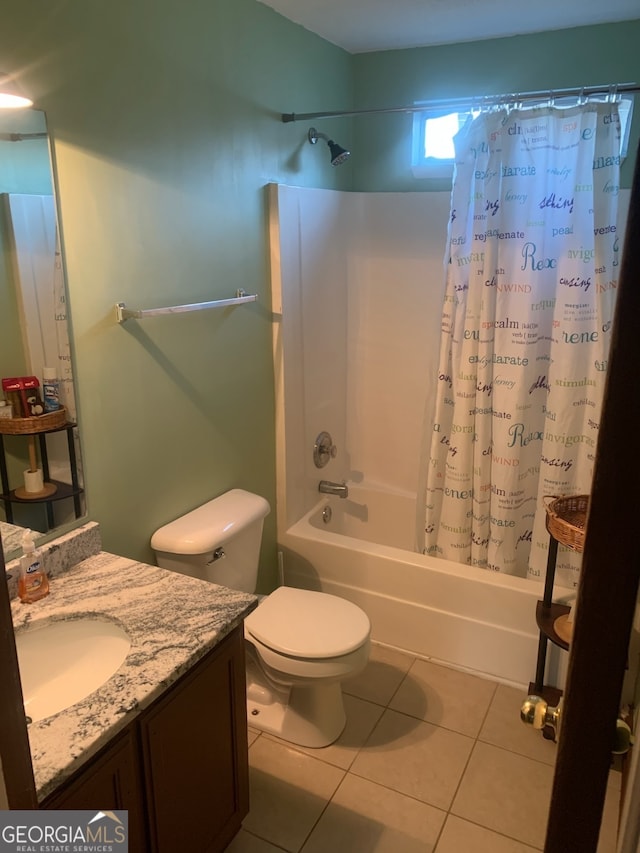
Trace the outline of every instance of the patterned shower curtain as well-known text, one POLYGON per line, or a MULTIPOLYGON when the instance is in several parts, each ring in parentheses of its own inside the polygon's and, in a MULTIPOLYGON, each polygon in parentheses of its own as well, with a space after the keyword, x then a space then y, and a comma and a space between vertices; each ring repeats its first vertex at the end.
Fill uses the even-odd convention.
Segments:
MULTIPOLYGON (((570 108, 503 109, 483 114, 467 124, 456 137, 456 162, 446 260, 446 284, 435 416, 428 420, 424 553, 522 577, 544 577, 549 536, 545 528, 544 498, 548 495, 586 494, 590 491, 622 240, 616 229, 620 155, 620 124, 616 103, 591 102, 570 108)), ((581 556, 560 548, 556 577, 560 585, 576 586, 581 556)))

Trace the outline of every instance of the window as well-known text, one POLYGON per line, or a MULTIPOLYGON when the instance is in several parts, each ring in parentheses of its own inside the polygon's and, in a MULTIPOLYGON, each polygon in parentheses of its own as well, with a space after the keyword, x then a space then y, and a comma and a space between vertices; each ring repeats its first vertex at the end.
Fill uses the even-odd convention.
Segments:
POLYGON ((467 121, 478 115, 478 111, 469 110, 444 114, 436 114, 432 112, 414 113, 412 170, 415 177, 452 177, 454 160, 455 155, 453 138, 467 121))
MULTIPOLYGON (((413 134, 412 171, 416 178, 443 178, 452 177, 455 156, 453 139, 466 122, 479 115, 479 111, 470 107, 466 110, 443 113, 432 110, 414 113, 413 134)), ((621 128, 621 140, 620 153, 621 162, 626 158, 633 107, 633 99, 626 95, 618 104, 621 128)), ((558 108, 574 106, 579 102, 575 97, 556 99, 555 104, 558 108)), ((531 107, 542 106, 545 102, 530 104, 531 107)))

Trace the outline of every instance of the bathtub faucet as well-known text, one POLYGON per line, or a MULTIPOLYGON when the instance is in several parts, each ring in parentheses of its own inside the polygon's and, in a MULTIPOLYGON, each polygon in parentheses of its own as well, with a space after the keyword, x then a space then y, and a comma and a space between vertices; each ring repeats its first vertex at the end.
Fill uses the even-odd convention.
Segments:
POLYGON ((336 495, 341 498, 348 498, 348 486, 344 483, 341 484, 325 480, 321 480, 319 483, 319 492, 325 494, 336 495))

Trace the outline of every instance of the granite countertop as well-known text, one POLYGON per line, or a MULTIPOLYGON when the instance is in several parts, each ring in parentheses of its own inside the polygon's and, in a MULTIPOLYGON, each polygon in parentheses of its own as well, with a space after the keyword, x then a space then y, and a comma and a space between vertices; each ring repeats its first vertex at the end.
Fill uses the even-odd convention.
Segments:
MULTIPOLYGON (((20 549, 23 536, 25 532, 25 528, 6 522, 0 520, 0 535, 6 560, 8 559, 8 555, 14 553, 20 549)), ((37 538, 41 534, 35 533, 33 537, 37 538)))
POLYGON ((113 620, 125 629, 131 640, 131 648, 125 661, 113 676, 96 691, 70 708, 30 725, 28 730, 36 785, 39 801, 48 795, 121 730, 143 709, 149 705, 242 621, 243 617, 257 605, 257 597, 104 552, 91 556, 50 580, 51 595, 29 606, 16 600, 11 604, 16 632, 52 621, 85 618, 92 615, 113 620))

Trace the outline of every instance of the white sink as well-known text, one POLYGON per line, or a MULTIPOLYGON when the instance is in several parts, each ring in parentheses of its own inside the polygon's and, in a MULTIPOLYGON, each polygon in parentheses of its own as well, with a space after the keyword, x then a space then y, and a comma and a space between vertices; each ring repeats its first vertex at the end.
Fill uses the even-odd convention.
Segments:
POLYGON ((118 670, 129 652, 131 641, 125 631, 116 623, 99 618, 88 617, 74 620, 50 622, 18 631, 15 636, 26 715, 34 722, 50 716, 78 702, 100 687, 118 670))

